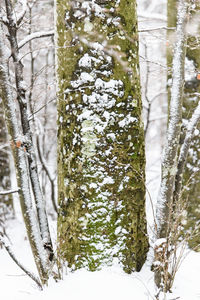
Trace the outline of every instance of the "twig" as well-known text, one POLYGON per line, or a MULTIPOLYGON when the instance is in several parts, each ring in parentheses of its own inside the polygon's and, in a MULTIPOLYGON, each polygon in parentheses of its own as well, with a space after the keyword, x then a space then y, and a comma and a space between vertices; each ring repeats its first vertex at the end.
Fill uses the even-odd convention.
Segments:
POLYGON ((166 69, 168 68, 160 63, 149 60, 148 60, 144 57, 141 55, 138 56, 146 62, 148 62, 159 66, 165 69, 166 69))
POLYGON ((142 29, 138 30, 139 33, 144 32, 152 31, 161 30, 175 30, 175 27, 169 27, 163 26, 161 27, 152 28, 142 29))
POLYGON ((28 120, 31 121, 34 115, 38 113, 40 111, 50 103, 56 99, 54 98, 48 101, 48 102, 43 105, 38 109, 35 111, 30 115, 29 114, 28 120))

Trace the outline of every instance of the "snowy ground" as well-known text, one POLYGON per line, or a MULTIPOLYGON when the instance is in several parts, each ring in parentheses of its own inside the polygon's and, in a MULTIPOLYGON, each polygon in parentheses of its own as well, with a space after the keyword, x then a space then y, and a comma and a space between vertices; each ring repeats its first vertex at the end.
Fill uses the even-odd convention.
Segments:
MULTIPOLYGON (((150 262, 146 263, 141 272, 130 275, 125 274, 118 266, 108 268, 98 272, 88 272, 84 270, 76 271, 75 273, 65 276, 64 280, 58 283, 50 282, 48 287, 43 292, 39 291, 35 283, 25 275, 11 259, 5 250, 0 250, 0 300, 27 300, 31 299, 44 300, 55 300, 56 296, 60 299, 79 300, 126 300, 130 299, 137 300, 143 300, 154 299, 155 290, 153 280, 153 274, 150 270, 150 262)), ((167 295, 167 300, 177 299, 184 300, 196 300, 200 299, 200 286, 199 282, 200 268, 200 253, 196 253, 192 251, 187 251, 187 255, 182 264, 177 274, 172 294, 167 295)), ((14 251, 21 262, 31 270, 36 273, 35 267, 32 258, 28 243, 25 237, 23 222, 18 220, 14 220, 9 223, 9 234, 12 240, 14 251)))

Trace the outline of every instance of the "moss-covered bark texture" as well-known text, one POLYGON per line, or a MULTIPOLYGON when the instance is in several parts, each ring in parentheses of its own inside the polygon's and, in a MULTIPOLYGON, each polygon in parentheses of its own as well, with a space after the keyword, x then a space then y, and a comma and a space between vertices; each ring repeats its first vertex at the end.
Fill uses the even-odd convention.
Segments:
POLYGON ((92 271, 100 268, 104 265, 111 265, 115 257, 123 266, 125 271, 129 273, 135 270, 140 270, 146 258, 148 243, 146 232, 145 199, 145 161, 143 128, 141 120, 141 103, 138 58, 138 45, 136 7, 135 0, 99 1, 83 1, 57 0, 57 62, 58 96, 58 188, 59 192, 58 233, 58 251, 59 259, 67 262, 69 268, 74 269, 84 267, 92 271))
MULTIPOLYGON (((199 133, 200 127, 198 124, 198 128, 195 132, 195 136, 192 141, 191 150, 189 151, 188 160, 183 178, 183 185, 184 189, 182 195, 182 202, 185 209, 183 232, 190 236, 189 241, 189 246, 194 249, 200 251, 200 222, 199 218, 200 204, 200 145, 199 133)), ((198 103, 199 99, 198 93, 200 93, 200 80, 199 76, 200 72, 200 27, 199 23, 200 13, 200 3, 195 2, 191 11, 188 29, 187 45, 185 69, 185 82, 183 104, 183 118, 182 135, 181 144, 184 138, 188 122, 198 103)), ((177 1, 173 0, 168 0, 168 27, 174 27, 176 23, 176 5, 177 1)), ((171 78, 170 70, 172 58, 173 40, 173 34, 169 33, 168 37, 170 42, 168 46, 168 69, 169 71, 168 78, 171 78)))

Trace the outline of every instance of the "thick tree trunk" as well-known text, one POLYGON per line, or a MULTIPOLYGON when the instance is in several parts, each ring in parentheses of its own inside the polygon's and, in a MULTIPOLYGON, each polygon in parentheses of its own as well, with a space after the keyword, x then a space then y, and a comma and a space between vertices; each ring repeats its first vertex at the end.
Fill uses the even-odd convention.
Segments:
POLYGON ((148 242, 146 230, 145 201, 145 162, 143 125, 141 121, 141 102, 138 57, 138 44, 136 6, 135 0, 108 1, 104 2, 84 1, 57 0, 57 46, 58 120, 58 199, 59 203, 58 220, 58 251, 59 259, 67 262, 69 267, 73 269, 85 267, 91 270, 97 270, 100 266, 111 264, 115 256, 122 263, 126 272, 139 271, 144 263, 148 249, 148 242))

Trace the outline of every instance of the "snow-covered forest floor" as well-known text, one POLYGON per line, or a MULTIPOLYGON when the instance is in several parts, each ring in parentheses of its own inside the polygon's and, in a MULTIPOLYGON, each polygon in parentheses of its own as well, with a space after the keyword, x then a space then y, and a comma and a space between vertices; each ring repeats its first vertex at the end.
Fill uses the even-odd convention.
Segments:
MULTIPOLYGON (((153 272, 150 271, 150 258, 146 263, 140 272, 129 275, 125 274, 119 267, 115 266, 111 268, 106 268, 101 271, 95 272, 88 272, 84 270, 77 271, 64 277, 64 280, 57 283, 53 281, 48 284, 50 285, 41 292, 34 282, 26 276, 12 260, 6 251, 2 249, 0 251, 0 272, 1 300, 24 300, 28 299, 47 300, 55 300, 58 296, 59 299, 82 300, 91 300, 95 299, 102 300, 120 300, 129 299, 140 300, 155 299, 155 288, 153 278, 153 272)), ((200 269, 200 254, 190 250, 186 249, 183 256, 184 258, 177 273, 173 289, 173 293, 168 294, 165 299, 197 300, 200 299, 199 271, 200 269)), ((36 272, 30 249, 26 237, 23 222, 18 215, 16 220, 10 221, 7 230, 12 241, 14 251, 19 260, 29 269, 36 272)), ((55 224, 51 223, 51 230, 55 237, 55 224)))

